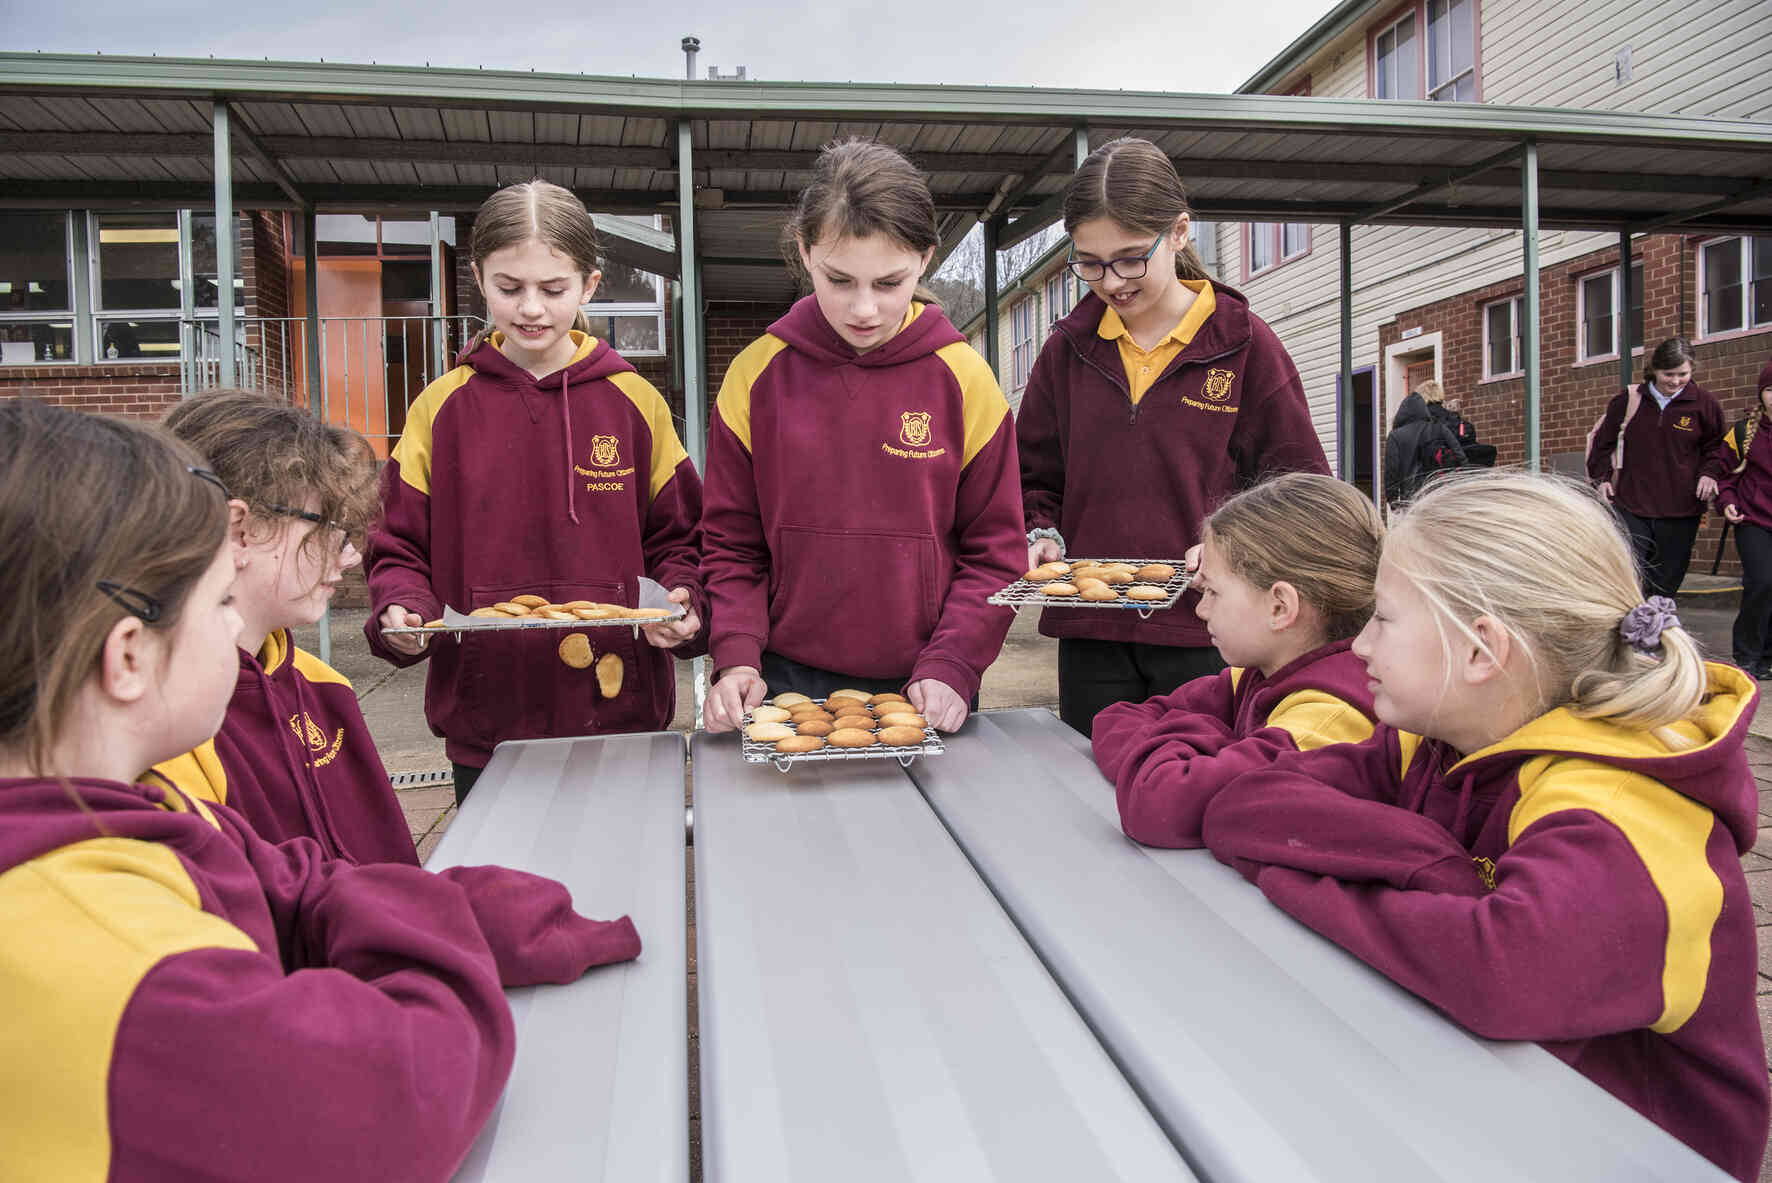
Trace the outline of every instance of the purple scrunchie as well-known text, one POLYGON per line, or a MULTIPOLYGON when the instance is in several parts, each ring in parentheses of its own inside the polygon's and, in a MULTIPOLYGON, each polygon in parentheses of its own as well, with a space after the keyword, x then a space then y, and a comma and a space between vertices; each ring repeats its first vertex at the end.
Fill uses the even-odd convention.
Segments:
POLYGON ((1623 618, 1618 628, 1619 633, 1632 647, 1645 654, 1653 653, 1659 645, 1662 632, 1669 627, 1681 627, 1674 600, 1664 596, 1653 596, 1632 609, 1623 618))

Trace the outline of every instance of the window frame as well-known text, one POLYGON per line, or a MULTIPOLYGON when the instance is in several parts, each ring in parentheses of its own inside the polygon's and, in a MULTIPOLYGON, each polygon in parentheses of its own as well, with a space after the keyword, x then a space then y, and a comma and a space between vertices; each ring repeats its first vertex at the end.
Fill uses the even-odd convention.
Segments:
MULTIPOLYGON (((651 278, 655 295, 654 301, 601 301, 594 298, 579 308, 587 318, 602 317, 642 317, 656 319, 658 349, 620 349, 622 357, 662 357, 668 354, 670 343, 667 334, 667 318, 669 314, 669 302, 665 277, 639 268, 634 268, 651 278)), ((651 220, 653 229, 662 229, 662 215, 654 215, 651 220)))
MULTIPOLYGON (((1390 97, 1399 100, 1456 101, 1432 98, 1429 81, 1429 37, 1427 0, 1407 0, 1388 11, 1366 28, 1367 79, 1366 94, 1367 99, 1378 99, 1378 63, 1377 44, 1380 37, 1408 17, 1415 17, 1417 93, 1390 97)), ((1482 21, 1482 0, 1470 0, 1472 15, 1472 76, 1475 103, 1484 103, 1484 87, 1482 21)), ((1440 86, 1456 86, 1457 77, 1440 86)))
POLYGON ((1772 319, 1757 323, 1753 321, 1752 295, 1753 279, 1752 243, 1757 239, 1772 240, 1772 236, 1740 234, 1707 238, 1695 244, 1696 342, 1723 340, 1764 332, 1772 328, 1772 319), (1709 251, 1728 242, 1735 242, 1741 269, 1741 327, 1714 331, 1710 329, 1711 313, 1708 290, 1709 251))
MULTIPOLYGON (((1619 311, 1620 299, 1619 268, 1615 265, 1576 276, 1575 325, 1575 364, 1579 366, 1618 360, 1620 343, 1630 316, 1629 308, 1619 311), (1609 349, 1600 353, 1587 353, 1586 324, 1587 283, 1603 277, 1609 278, 1614 327, 1609 349)), ((1644 262, 1639 258, 1632 261, 1633 280, 1632 291, 1642 301, 1644 262)), ((1632 357, 1643 352, 1643 342, 1631 347, 1632 357)), ((1646 300, 1642 302, 1646 320, 1646 300)))
POLYGON ((1010 389, 1017 390, 1024 388, 1029 379, 1036 349, 1036 330, 1039 296, 1035 293, 1030 293, 1010 306, 1010 368, 1011 374, 1010 389), (1021 336, 1025 328, 1025 338, 1021 336))
POLYGON ((1242 278, 1244 282, 1269 273, 1309 256, 1314 248, 1314 231, 1311 223, 1284 222, 1244 222, 1242 226, 1242 278), (1287 226, 1303 227, 1304 247, 1287 255, 1284 248, 1285 236, 1284 231, 1287 226), (1254 247, 1258 230, 1262 237, 1269 239, 1272 261, 1258 268, 1254 264, 1254 247))
POLYGON ((1524 377, 1522 327, 1524 294, 1516 293, 1483 302, 1479 305, 1480 326, 1482 345, 1482 382, 1503 381, 1524 377), (1514 368, 1505 372, 1490 372, 1492 354, 1490 332, 1490 310, 1502 304, 1510 305, 1511 351, 1510 359, 1514 368))
POLYGON ((70 209, 20 209, 12 212, 23 214, 60 214, 63 222, 66 282, 68 293, 68 308, 58 310, 28 310, 0 312, 0 323, 7 324, 47 325, 66 324, 70 326, 69 340, 70 356, 54 357, 46 360, 36 356, 33 344, 33 358, 27 362, 0 363, 15 366, 58 366, 79 364, 79 344, 81 329, 75 265, 76 250, 74 216, 77 211, 70 209))
MULTIPOLYGON (((111 210, 93 209, 71 212, 82 214, 86 218, 88 286, 91 296, 81 329, 87 337, 93 364, 116 366, 186 365, 204 361, 202 350, 192 350, 195 336, 208 327, 219 331, 220 307, 199 308, 181 291, 180 307, 169 309, 105 308, 102 303, 102 247, 100 218, 111 210), (104 328, 114 322, 172 323, 179 326, 179 350, 154 356, 109 358, 105 355, 104 328), (190 306, 188 329, 185 307, 190 306)), ((192 228, 198 209, 175 208, 171 210, 177 227, 179 283, 195 291, 195 263, 192 228)), ((246 345, 246 321, 245 287, 241 282, 235 307, 235 346, 246 345)), ((237 211, 233 216, 237 233, 244 213, 237 211)), ((128 212, 159 213, 159 208, 128 212)), ((242 256, 236 242, 236 265, 242 256)), ((237 271, 235 280, 243 280, 243 274, 237 271)))
POLYGON ((1075 308, 1076 293, 1069 270, 1061 268, 1046 280, 1043 288, 1046 314, 1045 322, 1049 328, 1075 308))

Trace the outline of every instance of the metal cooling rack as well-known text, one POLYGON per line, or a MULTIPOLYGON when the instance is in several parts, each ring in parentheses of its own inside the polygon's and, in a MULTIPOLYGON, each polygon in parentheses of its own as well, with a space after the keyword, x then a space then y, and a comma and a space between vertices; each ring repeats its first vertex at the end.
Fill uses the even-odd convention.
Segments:
MULTIPOLYGON (((1103 609, 1113 611, 1133 610, 1137 612, 1141 619, 1149 619, 1156 611, 1173 607, 1189 586, 1191 575, 1181 560, 1161 559, 1104 559, 1094 560, 1101 563, 1121 563, 1130 565, 1135 569, 1154 563, 1163 563, 1174 568, 1177 573, 1165 582, 1148 584, 1163 588, 1167 594, 1164 599, 1144 601, 1125 599, 1123 588, 1134 585, 1112 585, 1119 594, 1115 601, 1088 601, 1079 596, 1057 597, 1045 595, 1041 589, 1053 582, 1066 582, 1068 577, 1039 583, 1020 578, 988 597, 987 603, 998 606, 1006 606, 1018 612, 1021 608, 1033 606, 1072 609, 1103 609)), ((1064 559, 1073 564, 1078 560, 1064 559)))
MULTIPOLYGON (((945 745, 933 727, 925 726, 925 739, 921 744, 896 746, 878 744, 863 748, 838 748, 828 745, 814 751, 801 753, 776 752, 773 741, 753 741, 744 733, 754 720, 750 712, 746 712, 740 724, 741 755, 744 762, 755 764, 773 764, 780 772, 786 772, 797 762, 843 761, 894 758, 904 767, 908 767, 918 756, 940 754, 945 751, 945 745)), ((815 700, 812 704, 822 706, 829 700, 815 700)))

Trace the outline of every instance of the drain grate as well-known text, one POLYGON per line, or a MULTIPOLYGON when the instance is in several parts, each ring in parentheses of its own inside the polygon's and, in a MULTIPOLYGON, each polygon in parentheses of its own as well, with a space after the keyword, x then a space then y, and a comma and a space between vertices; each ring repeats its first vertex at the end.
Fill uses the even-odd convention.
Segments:
POLYGON ((418 788, 449 784, 453 783, 453 771, 448 769, 417 772, 406 772, 392 775, 390 779, 392 786, 396 789, 418 788))

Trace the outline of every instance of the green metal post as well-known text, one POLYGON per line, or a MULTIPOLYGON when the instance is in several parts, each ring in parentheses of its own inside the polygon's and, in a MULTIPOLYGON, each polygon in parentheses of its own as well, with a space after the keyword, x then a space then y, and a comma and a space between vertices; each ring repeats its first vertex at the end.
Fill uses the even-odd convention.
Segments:
POLYGON ((90 331, 94 323, 91 280, 96 262, 97 244, 93 236, 95 215, 76 210, 70 215, 71 257, 77 261, 73 271, 73 287, 72 296, 75 328, 72 341, 73 360, 80 365, 94 364, 94 352, 98 345, 96 334, 90 331))
MULTIPOLYGON (((308 413, 325 422, 327 416, 321 367, 320 330, 320 314, 318 305, 317 250, 317 222, 315 208, 310 201, 302 206, 300 213, 303 229, 304 283, 304 362, 308 413)), ((317 625, 320 661, 332 664, 332 624, 329 603, 317 625)))
POLYGON ((1629 313, 1632 297, 1632 262, 1631 231, 1628 226, 1620 229, 1619 252, 1620 277, 1618 287, 1618 306, 1615 310, 1619 359, 1619 382, 1621 389, 1628 389, 1634 381, 1633 364, 1630 341, 1630 322, 1629 313))
POLYGON ((446 321, 444 316, 446 285, 440 211, 430 210, 432 342, 429 379, 434 380, 445 372, 447 365, 446 321))
POLYGON ((180 242, 180 315, 181 397, 187 397, 197 392, 201 384, 201 338, 195 315, 195 279, 193 226, 194 220, 191 209, 182 209, 177 214, 180 242))
POLYGON ((688 436, 685 446, 698 470, 705 470, 707 420, 704 405, 704 385, 702 347, 704 325, 695 233, 695 221, 692 128, 689 119, 678 122, 678 191, 677 230, 679 238, 683 312, 681 337, 677 344, 682 356, 685 422, 688 436))
POLYGON ((1340 326, 1340 392, 1337 435, 1340 479, 1351 484, 1355 479, 1357 466, 1355 428, 1357 418, 1353 384, 1353 338, 1352 319, 1351 238, 1352 224, 1344 221, 1339 226, 1340 326))
POLYGON ((1090 138, 1088 129, 1085 125, 1074 128, 1075 167, 1080 168, 1090 153, 1090 138))
POLYGON ((987 363, 1001 382, 999 336, 998 283, 997 259, 998 241, 1002 225, 998 219, 992 218, 983 223, 983 291, 985 319, 984 354, 987 363))
POLYGON ((218 285, 218 331, 220 335, 218 382, 223 388, 236 385, 234 290, 235 256, 229 107, 225 102, 217 101, 212 105, 214 153, 214 196, 218 285))
POLYGON ((1539 314, 1540 313, 1538 148, 1534 139, 1526 142, 1522 173, 1522 213, 1524 292, 1521 329, 1522 363, 1524 378, 1524 425, 1525 465, 1531 472, 1541 469, 1541 408, 1539 314))

